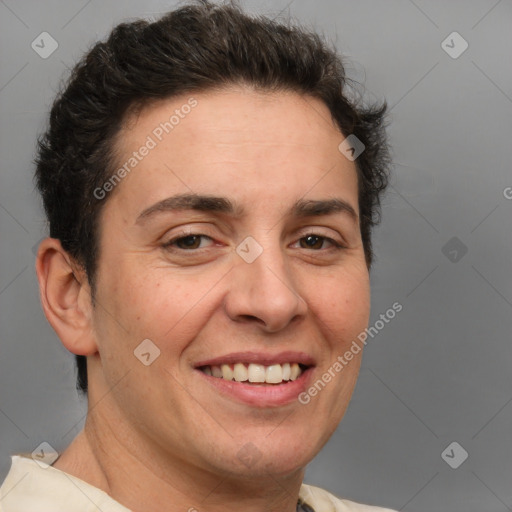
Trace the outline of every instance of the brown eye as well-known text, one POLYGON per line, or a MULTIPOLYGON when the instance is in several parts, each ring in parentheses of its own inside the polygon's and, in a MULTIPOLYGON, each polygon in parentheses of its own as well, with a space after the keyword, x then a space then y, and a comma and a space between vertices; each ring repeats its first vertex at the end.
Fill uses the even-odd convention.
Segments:
POLYGON ((187 235, 175 238, 168 242, 163 244, 163 248, 171 250, 174 249, 185 250, 189 250, 200 249, 205 248, 207 243, 213 241, 210 237, 206 235, 196 234, 187 235))
POLYGON ((321 236, 313 235, 309 235, 300 239, 300 244, 302 248, 311 249, 321 249, 326 238, 321 236))
POLYGON ((202 236, 200 235, 190 235, 188 236, 182 237, 175 240, 175 245, 181 249, 195 249, 199 248, 201 244, 201 240, 202 236))

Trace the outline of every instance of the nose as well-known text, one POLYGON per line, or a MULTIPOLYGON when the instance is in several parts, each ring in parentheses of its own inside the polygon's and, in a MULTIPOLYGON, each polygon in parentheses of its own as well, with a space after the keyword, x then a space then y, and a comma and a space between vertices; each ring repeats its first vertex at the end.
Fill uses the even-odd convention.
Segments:
POLYGON ((250 264, 241 260, 231 272, 229 291, 225 300, 225 309, 231 320, 237 322, 258 324, 260 328, 269 333, 281 331, 292 322, 304 317, 307 311, 307 305, 304 299, 299 295, 290 272, 280 248, 273 249, 266 248, 258 258, 250 264))

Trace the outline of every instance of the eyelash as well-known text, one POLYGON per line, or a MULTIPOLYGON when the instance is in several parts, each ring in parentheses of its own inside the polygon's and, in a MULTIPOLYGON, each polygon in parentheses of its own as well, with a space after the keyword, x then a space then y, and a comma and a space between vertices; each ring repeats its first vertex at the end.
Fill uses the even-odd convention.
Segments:
MULTIPOLYGON (((163 248, 169 250, 179 252, 196 252, 206 248, 185 249, 181 248, 173 247, 174 244, 181 240, 191 237, 199 237, 207 239, 213 242, 213 239, 207 235, 199 233, 185 233, 178 236, 163 244, 162 245, 163 248)), ((340 250, 346 248, 342 244, 331 238, 326 236, 315 233, 307 233, 300 237, 298 241, 305 239, 310 236, 316 237, 324 240, 332 245, 331 249, 340 250)), ((317 250, 311 249, 315 252, 324 251, 330 249, 321 249, 317 250)))

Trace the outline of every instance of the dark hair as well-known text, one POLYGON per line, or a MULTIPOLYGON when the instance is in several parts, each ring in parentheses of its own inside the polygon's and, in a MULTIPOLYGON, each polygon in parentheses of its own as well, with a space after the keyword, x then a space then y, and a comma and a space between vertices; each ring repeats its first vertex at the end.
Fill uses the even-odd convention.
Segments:
MULTIPOLYGON (((36 179, 50 227, 50 236, 59 239, 63 247, 86 272, 94 303, 95 276, 99 254, 98 216, 105 201, 98 200, 93 192, 112 176, 115 168, 114 141, 128 114, 158 99, 237 84, 246 84, 259 90, 274 91, 293 91, 319 99, 329 108, 332 118, 344 135, 354 134, 366 147, 355 162, 358 172, 360 227, 368 269, 372 262, 371 228, 380 221, 380 194, 387 186, 390 161, 384 123, 386 104, 366 106, 359 101, 349 99, 351 88, 340 57, 317 34, 263 17, 249 17, 235 4, 214 5, 206 0, 179 7, 154 22, 140 20, 116 26, 106 41, 97 43, 75 66, 66 84, 57 97, 51 110, 48 129, 38 140, 36 179)), ((85 392, 87 388, 86 357, 76 356, 78 371, 77 387, 85 392)))

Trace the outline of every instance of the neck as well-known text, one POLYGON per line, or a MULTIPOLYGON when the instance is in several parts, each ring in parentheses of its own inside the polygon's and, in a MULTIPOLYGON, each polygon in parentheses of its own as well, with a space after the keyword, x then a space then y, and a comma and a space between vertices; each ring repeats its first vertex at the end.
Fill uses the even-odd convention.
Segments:
POLYGON ((149 441, 141 438, 140 434, 119 426, 127 423, 122 421, 111 422, 97 407, 89 413, 84 429, 55 463, 55 467, 79 478, 104 491, 117 501, 134 512, 151 512, 200 511, 206 509, 210 512, 232 511, 243 509, 248 512, 295 512, 300 488, 304 474, 304 469, 287 476, 268 474, 246 477, 230 474, 223 474, 214 468, 201 468, 184 460, 161 455, 163 451, 149 441))

